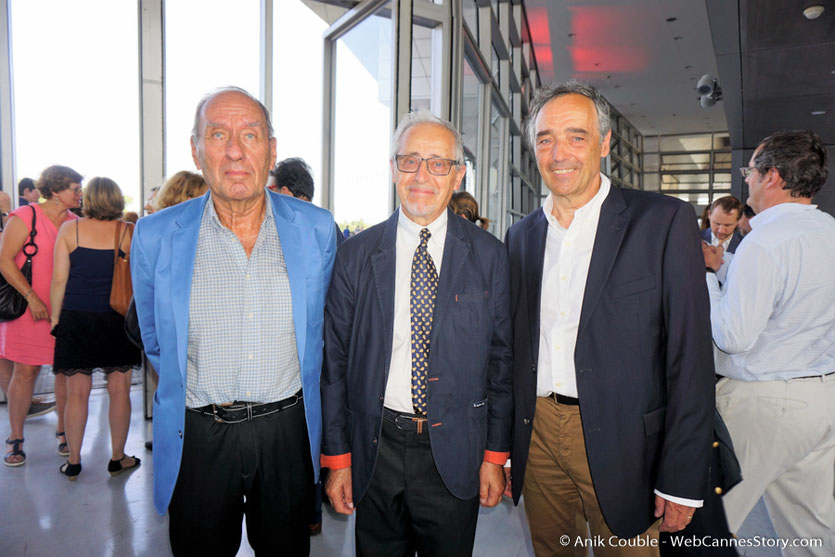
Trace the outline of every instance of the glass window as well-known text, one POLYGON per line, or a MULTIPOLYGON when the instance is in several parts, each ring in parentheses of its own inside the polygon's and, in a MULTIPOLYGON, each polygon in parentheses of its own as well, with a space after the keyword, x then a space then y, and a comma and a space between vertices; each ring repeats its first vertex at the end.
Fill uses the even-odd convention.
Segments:
POLYGON ((241 87, 257 97, 260 89, 260 0, 239 0, 231 10, 226 0, 179 0, 175 2, 165 2, 165 98, 166 176, 181 170, 194 170, 195 166, 191 156, 190 139, 196 106, 202 97, 215 88, 231 85, 241 87), (221 23, 225 29, 248 30, 221 39, 210 32, 221 23))
POLYGON ((731 186, 731 173, 715 173, 713 176, 713 184, 714 194, 717 190, 726 189, 730 190, 731 186))
POLYGON ((709 190, 710 176, 708 173, 701 173, 699 174, 662 174, 662 179, 661 190, 685 190, 700 189, 709 190))
POLYGON ((731 147, 729 133, 725 132, 720 133, 715 133, 713 137, 713 149, 730 149, 731 147))
POLYGON ((714 169, 730 169, 732 162, 732 156, 730 152, 714 152, 714 169))
POLYGON ((645 136, 644 139, 644 152, 659 152, 659 143, 658 136, 645 136))
POLYGON ((661 137, 661 151, 687 151, 710 150, 712 143, 711 134, 678 135, 661 137))
POLYGON ((695 206, 706 206, 710 203, 709 199, 709 195, 706 193, 669 193, 670 196, 690 203, 695 206))
POLYGON ((322 70, 323 34, 329 25, 327 21, 302 0, 287 0, 274 3, 273 23, 274 27, 273 50, 273 111, 272 118, 277 140, 277 160, 299 156, 309 164, 313 172, 315 188, 313 202, 320 205, 322 186, 321 176, 322 166, 322 70), (304 52, 306 56, 299 56, 298 52, 304 52))
POLYGON ((138 13, 135 3, 100 0, 85 0, 74 2, 52 2, 47 10, 40 2, 12 2, 10 9, 15 131, 16 180, 26 177, 37 179, 43 169, 52 164, 67 165, 88 178, 106 176, 117 182, 126 198, 128 211, 140 208, 140 141, 138 59, 138 13))
POLYGON ((706 170, 710 168, 710 153, 695 153, 693 154, 661 155, 662 163, 661 170, 706 170))
POLYGON ((477 0, 463 0, 462 10, 465 24, 467 28, 469 28, 470 33, 476 42, 478 42, 478 11, 477 0))
POLYGON ((463 65, 464 73, 463 77, 462 120, 461 132, 466 154, 467 164, 467 173, 461 189, 467 191, 478 197, 477 186, 477 164, 479 117, 481 98, 482 85, 472 68, 466 56, 463 65))
POLYGON ((335 218, 343 229, 347 224, 353 230, 375 224, 387 218, 392 210, 393 189, 389 171, 389 156, 391 129, 391 94, 392 90, 391 59, 393 49, 390 18, 391 3, 387 2, 377 13, 368 17, 336 41, 336 77, 334 87, 334 138, 333 173, 335 218))
POLYGON ((487 218, 491 220, 488 231, 497 236, 500 235, 499 225, 500 211, 500 191, 504 185, 500 179, 502 144, 504 128, 503 123, 504 119, 500 114, 497 108, 493 104, 491 112, 490 141, 490 159, 489 157, 487 204, 486 210, 487 218))
POLYGON ((438 116, 441 115, 441 70, 442 26, 430 28, 414 24, 412 28, 411 96, 411 109, 426 108, 438 116))
POLYGON ((643 189, 650 191, 658 191, 659 187, 659 175, 655 173, 643 173, 643 189))

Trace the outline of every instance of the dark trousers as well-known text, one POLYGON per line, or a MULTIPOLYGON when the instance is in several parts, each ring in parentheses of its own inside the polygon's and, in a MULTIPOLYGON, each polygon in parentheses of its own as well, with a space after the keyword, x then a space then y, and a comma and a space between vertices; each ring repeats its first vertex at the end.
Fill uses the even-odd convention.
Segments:
POLYGON ((416 551, 422 557, 471 556, 473 548, 479 504, 477 496, 466 500, 457 499, 447 490, 435 466, 431 451, 428 431, 424 424, 421 432, 400 430, 396 425, 384 418, 375 471, 369 489, 358 504, 356 515, 356 545, 358 557, 414 557, 416 551))
POLYGON ((276 413, 236 424, 219 423, 209 416, 186 410, 183 455, 176 485, 169 508, 169 533, 174 556, 209 555, 236 555, 240 545, 243 519, 245 515, 248 539, 257 556, 309 556, 308 512, 313 494, 313 475, 303 402, 294 406, 276 413))

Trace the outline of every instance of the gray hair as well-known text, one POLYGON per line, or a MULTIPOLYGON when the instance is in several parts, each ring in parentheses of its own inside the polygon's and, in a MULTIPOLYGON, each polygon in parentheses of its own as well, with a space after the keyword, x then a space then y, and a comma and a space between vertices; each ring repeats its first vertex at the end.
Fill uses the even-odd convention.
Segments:
POLYGON ((447 129, 454 136, 454 156, 460 166, 464 164, 464 154, 463 141, 460 133, 451 123, 436 116, 431 112, 425 109, 419 109, 419 110, 408 113, 400 121, 393 135, 390 149, 391 151, 391 160, 393 160, 399 149, 402 138, 408 129, 417 124, 433 124, 441 126, 447 129))
POLYGON ((221 94, 229 92, 235 92, 244 95, 257 104, 263 114, 265 121, 269 139, 274 138, 274 130, 271 121, 270 115, 268 110, 262 102, 247 91, 239 87, 233 86, 225 86, 211 91, 201 98, 195 111, 194 122, 191 135, 196 144, 200 131, 200 119, 201 113, 205 105, 213 98, 221 94))
POLYGON ((536 146, 536 136, 535 123, 539 113, 548 102, 558 97, 570 94, 577 94, 589 98, 594 104, 596 110, 598 123, 598 129, 601 143, 611 128, 609 105, 600 92, 594 86, 573 79, 563 83, 555 83, 542 87, 537 90, 531 103, 528 117, 525 123, 525 132, 531 146, 536 146))

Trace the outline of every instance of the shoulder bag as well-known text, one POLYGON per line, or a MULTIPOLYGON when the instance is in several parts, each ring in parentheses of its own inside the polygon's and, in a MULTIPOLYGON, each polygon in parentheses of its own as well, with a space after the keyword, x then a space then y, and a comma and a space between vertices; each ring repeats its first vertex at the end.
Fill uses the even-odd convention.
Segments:
POLYGON ((116 227, 115 239, 113 276, 112 280, 110 298, 109 302, 112 309, 120 314, 124 317, 128 310, 133 295, 129 259, 130 254, 128 253, 123 257, 119 257, 119 249, 125 234, 132 238, 133 224, 119 221, 121 224, 116 227), (125 227, 122 231, 122 223, 125 227))
MULTIPOLYGON (((28 307, 28 303, 25 297, 6 280, 4 276, 0 273, 0 322, 5 322, 14 320, 22 316, 28 307)), ((34 207, 29 206, 32 210, 32 220, 31 229, 29 235, 29 241, 23 245, 21 250, 26 257, 26 260, 20 270, 22 274, 31 287, 32 281, 32 258, 38 253, 38 247, 34 241, 36 234, 36 212, 34 207), (30 248, 29 252, 26 248, 30 248)))

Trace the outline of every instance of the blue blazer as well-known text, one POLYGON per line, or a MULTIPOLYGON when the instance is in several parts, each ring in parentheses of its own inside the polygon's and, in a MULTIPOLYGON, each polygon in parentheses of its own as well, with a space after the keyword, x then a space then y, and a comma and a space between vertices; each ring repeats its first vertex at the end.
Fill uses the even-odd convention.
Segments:
MULTIPOLYGON (((671 496, 700 500, 706 493, 714 411, 714 369, 708 299, 698 230, 692 206, 668 196, 613 187, 603 203, 586 282, 574 354, 575 372, 588 462, 598 502, 610 530, 622 538, 630 538, 645 531, 654 520, 654 489, 671 496)), ((511 287, 514 316, 514 383, 515 417, 513 426, 512 481, 514 500, 518 502, 524 480, 535 412, 540 330, 540 305, 544 259, 548 223, 541 207, 509 229, 506 240, 511 266, 511 287)))
MULTIPOLYGON (((182 455, 185 411, 186 369, 190 290, 202 213, 211 196, 207 194, 143 218, 137 223, 131 250, 131 268, 135 302, 146 354, 159 375, 159 384, 153 400, 154 470, 154 504, 160 515, 167 510, 177 479, 182 455)), ((268 191, 290 282, 296 342, 302 378, 305 412, 315 477, 318 477, 321 436, 321 412, 319 383, 322 360, 322 330, 324 299, 332 268, 336 247, 334 222, 330 213, 309 203, 268 191)))
MULTIPOLYGON (((448 210, 448 223, 431 336, 430 370, 428 376, 428 427, 433 457, 446 488, 459 499, 472 498, 479 492, 479 469, 487 451, 506 454, 509 450, 512 413, 511 367, 512 363, 508 265, 505 247, 495 237, 448 210)), ((367 490, 374 470, 382 424, 382 414, 392 350, 395 286, 395 252, 398 210, 389 219, 349 239, 339 248, 325 310, 325 361, 322 374, 322 394, 324 429, 323 460, 350 454, 354 500, 357 504, 367 490)))

